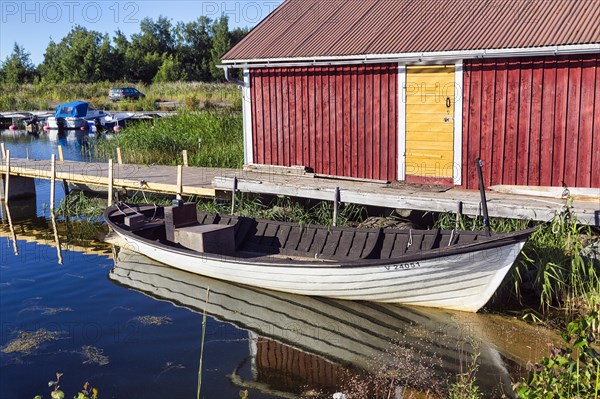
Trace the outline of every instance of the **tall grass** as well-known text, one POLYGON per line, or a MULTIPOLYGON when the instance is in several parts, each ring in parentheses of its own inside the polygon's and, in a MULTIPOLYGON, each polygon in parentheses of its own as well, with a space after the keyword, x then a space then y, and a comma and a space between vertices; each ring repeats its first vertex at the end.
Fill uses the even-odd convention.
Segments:
POLYGON ((121 131, 113 140, 99 140, 94 143, 86 150, 91 152, 92 157, 101 160, 115 157, 116 148, 120 147, 123 152, 124 159, 127 163, 146 164, 158 164, 173 165, 182 163, 182 151, 187 149, 189 166, 196 166, 230 168, 241 168, 243 164, 243 133, 241 113, 227 109, 219 109, 210 111, 188 112, 179 112, 178 115, 140 123, 130 126, 121 131))
MULTIPOLYGON (((600 303, 600 272, 598 261, 585 254, 587 245, 600 240, 592 231, 589 226, 579 224, 575 215, 571 212, 568 201, 562 212, 557 212, 551 222, 537 224, 537 229, 530 237, 516 263, 513 275, 514 292, 519 300, 532 294, 538 301, 542 311, 547 313, 550 308, 559 308, 571 313, 583 314, 597 308, 600 303)), ((532 226, 532 221, 498 218, 491 218, 490 223, 493 232, 507 232, 521 230, 532 226)), ((460 216, 457 224, 460 230, 485 230, 482 219, 460 216)), ((447 213, 439 216, 434 227, 446 229, 454 229, 457 223, 455 214, 447 213)))
POLYGON ((195 110, 201 109, 208 103, 230 105, 241 108, 241 92, 237 86, 232 84, 207 83, 199 82, 171 82, 146 85, 123 82, 110 82, 106 81, 93 83, 58 83, 38 82, 31 84, 12 85, 0 84, 0 111, 14 111, 47 110, 54 109, 58 104, 76 100, 83 100, 91 103, 99 109, 129 111, 154 111, 160 109, 160 102, 174 102, 185 108, 195 110), (108 98, 109 89, 116 86, 134 86, 145 94, 147 98, 136 101, 111 102, 108 98))

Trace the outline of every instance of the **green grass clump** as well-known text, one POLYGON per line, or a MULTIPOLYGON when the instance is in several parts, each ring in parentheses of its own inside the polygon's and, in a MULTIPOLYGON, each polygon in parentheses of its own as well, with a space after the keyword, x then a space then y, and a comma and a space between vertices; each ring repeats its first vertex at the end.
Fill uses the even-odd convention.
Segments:
MULTIPOLYGON (((536 297, 543 311, 556 307, 563 309, 570 313, 580 314, 598 308, 600 301, 600 272, 597 262, 591 256, 586 257, 586 246, 600 239, 588 226, 579 224, 567 201, 563 211, 556 214, 551 222, 537 224, 537 229, 530 237, 516 263, 513 279, 514 290, 519 298, 523 297, 525 284, 536 297)), ((498 218, 490 218, 490 229, 495 232, 508 232, 521 230, 532 226, 532 221, 498 218)), ((458 220, 458 229, 484 231, 485 227, 481 218, 462 217, 458 220)), ((456 228, 456 215, 449 213, 439 215, 435 228, 450 229, 456 228)))
POLYGON ((97 141, 91 150, 93 157, 100 160, 115 158, 116 147, 121 147, 125 163, 171 165, 182 164, 182 150, 188 150, 188 161, 190 166, 216 167, 223 168, 241 168, 243 164, 243 126, 241 113, 225 109, 207 111, 191 112, 180 112, 175 116, 139 123, 128 127, 121 131, 113 140, 97 141))

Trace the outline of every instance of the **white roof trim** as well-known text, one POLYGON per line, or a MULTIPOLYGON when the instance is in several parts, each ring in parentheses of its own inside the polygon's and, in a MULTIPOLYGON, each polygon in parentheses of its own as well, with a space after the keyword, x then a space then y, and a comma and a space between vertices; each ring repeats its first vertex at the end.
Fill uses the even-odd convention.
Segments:
POLYGON ((303 64, 310 65, 331 65, 365 63, 418 63, 442 61, 452 61, 464 59, 490 58, 569 55, 574 54, 600 53, 600 43, 586 44, 520 48, 469 50, 430 52, 401 53, 391 54, 373 54, 337 56, 297 57, 221 60, 224 67, 244 68, 278 66, 303 64))

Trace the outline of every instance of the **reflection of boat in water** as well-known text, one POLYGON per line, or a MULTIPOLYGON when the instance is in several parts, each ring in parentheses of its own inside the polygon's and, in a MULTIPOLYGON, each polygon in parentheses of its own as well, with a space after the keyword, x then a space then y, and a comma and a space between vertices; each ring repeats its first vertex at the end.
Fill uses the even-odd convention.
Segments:
POLYGON ((296 294, 322 296, 341 299, 417 305, 475 312, 485 305, 494 293, 513 264, 532 230, 487 235, 483 232, 426 230, 364 229, 341 227, 308 226, 292 223, 196 213, 196 204, 181 204, 177 206, 118 205, 105 209, 104 218, 113 230, 139 252, 153 259, 187 271, 233 282, 296 294))
POLYGON ((443 386, 461 371, 461 365, 473 354, 472 339, 478 342, 479 359, 478 384, 492 397, 500 391, 511 392, 510 377, 506 365, 516 369, 524 360, 508 352, 502 353, 495 348, 513 344, 501 342, 514 338, 505 330, 495 342, 484 341, 486 316, 433 309, 412 308, 395 305, 345 301, 316 297, 300 296, 233 284, 196 275, 161 264, 137 253, 121 249, 109 277, 112 281, 155 298, 168 301, 200 313, 206 308, 208 313, 218 319, 248 330, 260 337, 251 342, 251 358, 254 380, 243 385, 256 388, 267 384, 273 389, 297 392, 300 386, 316 383, 327 386, 344 385, 344 374, 340 370, 351 370, 350 375, 354 377, 378 370, 391 369, 399 371, 404 385, 423 390, 436 384, 443 386), (210 292, 206 304, 207 288, 210 292))

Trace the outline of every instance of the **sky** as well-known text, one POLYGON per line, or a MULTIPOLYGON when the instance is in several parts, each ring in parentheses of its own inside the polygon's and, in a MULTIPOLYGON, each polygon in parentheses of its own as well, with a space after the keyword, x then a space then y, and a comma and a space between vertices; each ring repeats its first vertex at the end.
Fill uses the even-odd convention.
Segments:
POLYGON ((58 43, 74 26, 78 25, 113 36, 114 32, 119 28, 127 37, 139 32, 140 21, 147 16, 155 20, 160 16, 168 17, 173 24, 192 21, 203 15, 213 19, 217 18, 224 14, 229 17, 230 28, 241 27, 252 28, 280 4, 283 0, 217 0, 213 1, 195 0, 141 0, 133 1, 111 0, 80 1, 72 0, 40 1, 20 0, 0 0, 0 61, 4 61, 12 52, 15 42, 24 47, 29 54, 32 62, 37 65, 42 62, 45 50, 51 39, 58 43))

